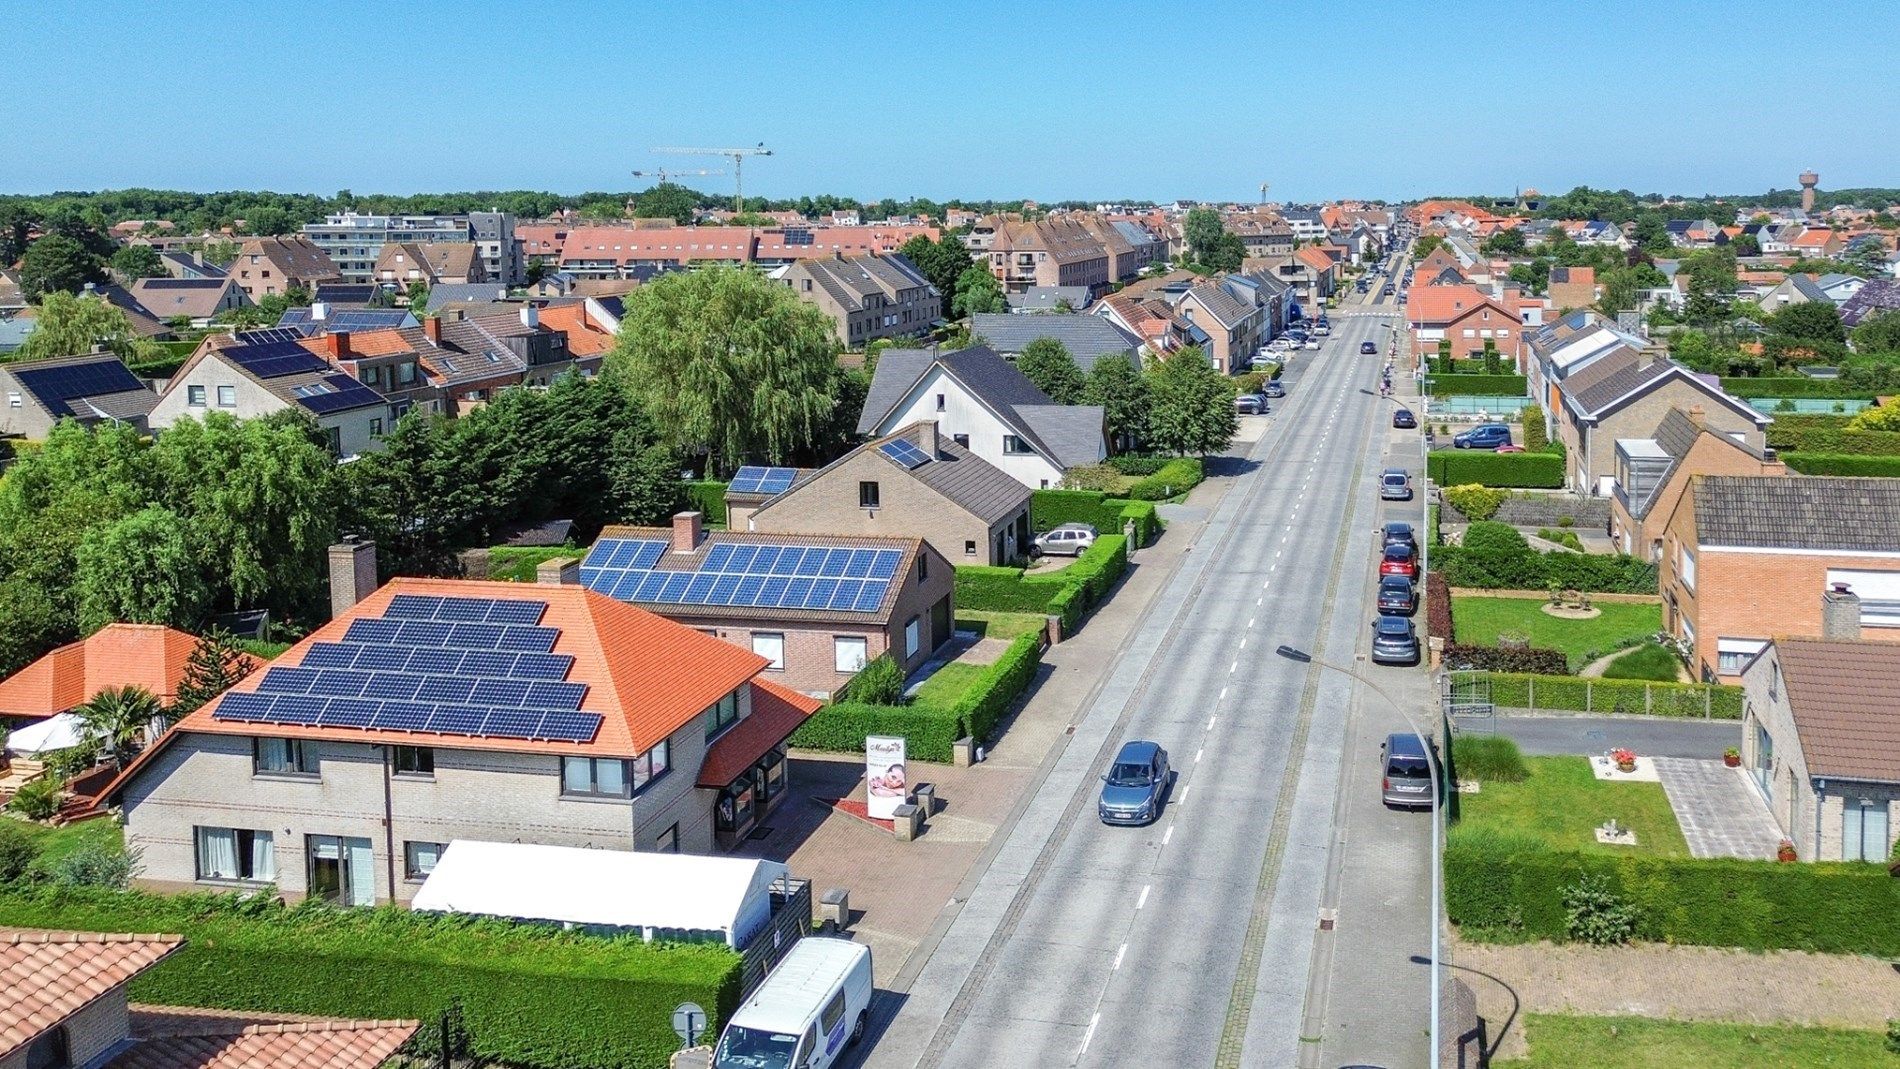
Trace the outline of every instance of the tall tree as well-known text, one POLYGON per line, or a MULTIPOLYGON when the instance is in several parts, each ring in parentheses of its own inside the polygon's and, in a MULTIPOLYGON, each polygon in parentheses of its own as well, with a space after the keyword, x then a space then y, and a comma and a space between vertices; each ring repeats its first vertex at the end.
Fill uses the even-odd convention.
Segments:
POLYGON ((954 300, 958 278, 973 265, 971 255, 955 237, 947 235, 933 242, 927 235, 919 234, 907 241, 899 250, 937 290, 946 303, 954 300))
POLYGON ((28 247, 21 261, 20 282, 23 293, 29 301, 39 301, 46 295, 54 292, 79 293, 87 282, 97 283, 105 280, 100 260, 78 240, 65 234, 53 233, 41 238, 28 247))
POLYGON ((1729 249, 1704 249, 1691 254, 1682 260, 1680 270, 1687 273, 1689 280, 1685 301, 1685 317, 1695 325, 1712 325, 1727 318, 1731 299, 1738 283, 1735 253, 1729 249))
POLYGON ((829 391, 837 365, 837 344, 830 319, 785 288, 746 268, 713 268, 664 276, 628 295, 616 346, 607 359, 606 375, 633 392, 668 441, 683 452, 706 454, 710 472, 726 473, 748 460, 779 462, 815 441, 836 404, 829 391))
POLYGON ((1484 241, 1479 250, 1489 255, 1514 256, 1523 254, 1527 249, 1527 240, 1518 227, 1507 227, 1499 230, 1484 241))
POLYGON ((1057 403, 1067 405, 1080 403, 1085 389, 1085 379, 1072 355, 1059 340, 1052 338, 1038 338, 1025 345, 1016 362, 1019 370, 1034 384, 1057 403))
POLYGON ((161 624, 195 631, 207 615, 211 593, 198 560, 198 550, 183 518, 163 507, 148 507, 109 524, 92 527, 77 545, 74 584, 79 629, 87 634, 113 622, 161 624))
POLYGON ((634 199, 634 215, 644 218, 670 218, 680 225, 690 225, 700 202, 700 195, 686 187, 675 183, 666 182, 657 185, 637 195, 634 199))
POLYGON ((199 708, 251 673, 255 663, 229 631, 214 627, 199 638, 188 660, 173 703, 166 708, 164 718, 170 724, 199 708))
POLYGON ((1804 341, 1841 343, 1846 341, 1846 331, 1837 308, 1830 300, 1811 300, 1788 306, 1769 317, 1766 326, 1774 333, 1804 341))
POLYGON ((141 244, 122 247, 113 254, 110 261, 112 269, 123 279, 129 281, 138 279, 167 277, 168 273, 162 260, 156 250, 150 246, 141 244))
POLYGON ((1085 403, 1102 406, 1109 434, 1119 450, 1131 449, 1146 436, 1149 418, 1150 402, 1147 381, 1127 357, 1117 354, 1099 356, 1090 371, 1083 399, 1085 403))
POLYGON ((986 265, 972 264, 957 277, 952 305, 953 315, 960 318, 980 313, 996 313, 1006 311, 1007 303, 1001 285, 986 265))
POLYGON ((1190 453, 1203 455, 1225 449, 1238 428, 1233 385, 1212 368, 1205 353, 1197 346, 1188 346, 1153 365, 1147 374, 1151 401, 1147 440, 1157 448, 1183 455, 1190 453))
POLYGON ((76 296, 55 290, 42 299, 35 327, 11 358, 21 360, 34 360, 60 356, 79 355, 99 350, 107 350, 128 361, 140 356, 147 347, 135 333, 124 311, 101 298, 76 296))
POLYGON ((1865 319, 1854 329, 1852 337, 1855 350, 1862 353, 1900 353, 1900 309, 1880 312, 1865 319))

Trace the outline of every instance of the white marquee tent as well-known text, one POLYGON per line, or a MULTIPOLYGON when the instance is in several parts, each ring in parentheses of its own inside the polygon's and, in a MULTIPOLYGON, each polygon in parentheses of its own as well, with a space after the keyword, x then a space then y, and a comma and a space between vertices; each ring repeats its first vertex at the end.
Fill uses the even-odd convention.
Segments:
POLYGON ((771 920, 771 885, 789 876, 785 864, 766 860, 461 840, 454 840, 447 846, 411 905, 416 910, 462 913, 619 931, 639 931, 644 938, 718 938, 737 949, 771 920))

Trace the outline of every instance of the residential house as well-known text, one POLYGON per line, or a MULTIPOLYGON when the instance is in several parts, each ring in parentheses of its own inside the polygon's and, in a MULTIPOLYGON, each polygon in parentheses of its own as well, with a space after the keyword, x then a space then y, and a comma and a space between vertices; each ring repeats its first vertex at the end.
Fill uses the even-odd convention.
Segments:
POLYGON ((916 337, 927 332, 943 317, 942 296, 904 255, 868 253, 861 256, 800 259, 774 272, 802 301, 814 305, 832 321, 839 343, 850 350, 862 350, 874 340, 916 337))
POLYGON ((189 659, 198 642, 196 637, 163 625, 114 622, 82 639, 57 648, 0 681, 0 718, 43 719, 76 709, 104 689, 137 685, 167 706, 175 699, 189 659))
POLYGON ((1093 300, 1093 295, 1087 287, 1075 286, 1071 287, 1058 286, 1054 287, 1032 287, 1019 293, 1006 294, 1007 305, 1013 314, 1035 314, 1080 312, 1088 310, 1093 300))
POLYGON ((1616 482, 1618 440, 1637 438, 1656 426, 1672 409, 1699 409, 1702 423, 1716 433, 1728 435, 1757 452, 1765 447, 1765 428, 1772 418, 1722 391, 1717 384, 1651 350, 1622 348, 1563 380, 1560 389, 1562 400, 1551 432, 1566 448, 1567 485, 1575 492, 1592 495, 1610 495, 1616 482))
POLYGON ((1891 863, 1900 817, 1900 668, 1900 645, 1858 639, 1863 603, 1852 591, 1830 590, 1822 595, 1822 637, 1777 637, 1740 672, 1744 695, 1742 762, 1798 857, 1804 860, 1891 863))
POLYGON ((377 1069, 390 1061, 415 1032, 416 1021, 359 1021, 135 1004, 129 1002, 128 984, 184 947, 186 941, 177 935, 137 935, 14 929, 0 934, 0 979, 15 996, 0 1006, 0 1065, 10 1069, 309 1069, 377 1069))
POLYGON ((1339 267, 1326 253, 1310 244, 1297 249, 1290 255, 1265 257, 1258 264, 1248 263, 1243 265, 1244 270, 1254 274, 1256 267, 1292 288, 1288 319, 1295 319, 1321 309, 1325 299, 1333 294, 1337 286, 1339 267), (1293 309, 1298 309, 1300 314, 1294 316, 1293 309))
POLYGON ((1287 327, 1294 300, 1292 286, 1265 270, 1245 270, 1221 277, 1222 286, 1236 299, 1259 310, 1260 316, 1258 343, 1265 344, 1281 334, 1287 327))
POLYGON ((397 329, 417 326, 419 322, 414 312, 406 308, 365 307, 339 308, 326 301, 317 301, 306 307, 292 307, 285 310, 275 325, 280 328, 289 328, 305 336, 337 331, 359 331, 397 329))
POLYGON ((1878 314, 1889 314, 1900 309, 1900 278, 1870 280, 1853 295, 1841 308, 1842 322, 1851 329, 1869 317, 1878 314))
POLYGON ((1326 238, 1328 231, 1320 210, 1305 208, 1285 208, 1279 213, 1282 219, 1292 232, 1295 239, 1301 242, 1316 242, 1326 238))
POLYGON ((1252 258, 1289 255, 1293 252, 1295 237, 1294 229, 1276 215, 1250 214, 1233 215, 1224 220, 1225 229, 1240 238, 1246 250, 1246 256, 1252 258))
POLYGON ((1076 221, 1059 216, 1030 221, 1008 221, 996 228, 987 252, 990 269, 1008 292, 1022 292, 1035 286, 1074 286, 1088 288, 1093 294, 1105 291, 1111 281, 1108 251, 1088 228, 1076 221))
POLYGON ((1109 283, 1125 282, 1137 278, 1143 269, 1153 261, 1153 242, 1144 236, 1134 241, 1124 229, 1099 214, 1080 212, 1067 216, 1093 238, 1106 254, 1109 283))
POLYGON ((1672 408, 1647 438, 1617 438, 1609 535, 1619 551, 1654 562, 1661 560, 1665 525, 1693 477, 1700 475, 1741 475, 1778 476, 1787 474, 1787 467, 1764 445, 1747 441, 1749 436, 1718 431, 1708 425, 1706 407, 1693 403, 1686 409, 1672 408))
POLYGON ((703 530, 699 512, 677 514, 671 528, 606 527, 580 566, 578 580, 590 590, 635 605, 750 651, 764 661, 762 677, 790 690, 829 698, 871 659, 887 654, 907 677, 954 633, 954 570, 948 560, 920 537, 703 530))
POLYGON ((373 543, 346 543, 331 548, 333 620, 175 726, 136 759, 105 793, 122 805, 127 846, 141 852, 140 884, 158 890, 258 890, 349 906, 411 901, 448 842, 465 839, 621 850, 710 853, 724 831, 753 821, 786 790, 785 740, 818 706, 769 678, 766 658, 577 585, 573 559, 548 562, 539 584, 400 577, 376 589, 373 543))
POLYGON ((159 253, 160 260, 164 265, 170 277, 177 279, 211 279, 227 277, 226 269, 202 259, 199 255, 180 251, 165 251, 159 253))
POLYGON ((1059 487, 1068 469, 1099 464, 1108 456, 1104 415, 1100 405, 1058 405, 1026 378, 1013 364, 986 346, 945 353, 929 350, 886 350, 879 359, 857 429, 860 436, 883 437, 920 421, 936 421, 941 432, 1030 488, 1059 487))
POLYGON ((1146 348, 1156 353, 1172 352, 1189 343, 1188 331, 1191 326, 1175 316, 1172 304, 1158 297, 1144 297, 1131 293, 1117 293, 1106 297, 1096 305, 1092 314, 1106 318, 1122 330, 1140 339, 1146 348))
POLYGON ((209 337, 167 383, 147 419, 154 431, 169 428, 182 419, 203 417, 210 411, 221 411, 240 419, 258 417, 297 407, 312 417, 338 457, 352 457, 379 447, 379 439, 394 418, 388 399, 305 348, 298 333, 285 327, 209 337))
POLYGON ((939 437, 936 422, 922 421, 866 443, 825 467, 789 481, 789 488, 750 508, 738 508, 728 499, 730 529, 774 534, 921 537, 943 558, 962 564, 1006 566, 1026 558, 1031 537, 1029 488, 950 438, 939 437))
POLYGON ((45 438, 59 421, 71 418, 87 426, 103 422, 127 423, 143 431, 150 427, 148 418, 159 397, 135 376, 114 353, 101 352, 83 355, 28 361, 0 362, 0 395, 4 395, 4 408, 0 410, 0 437, 45 438))
POLYGON ((1096 360, 1103 356, 1114 355, 1125 357, 1138 368, 1141 339, 1123 329, 1106 317, 1089 314, 1066 313, 1026 316, 1003 313, 979 313, 971 316, 971 333, 1004 358, 1014 362, 1032 342, 1042 339, 1052 339, 1062 344, 1085 375, 1092 370, 1096 360))
POLYGON ((1596 304, 1599 294, 1594 267, 1553 267, 1550 272, 1547 293, 1551 306, 1560 310, 1588 308, 1596 304))
POLYGON ((144 316, 169 326, 175 319, 185 319, 194 328, 208 327, 216 317, 224 312, 251 306, 252 302, 246 294, 232 279, 222 277, 201 279, 149 278, 133 280, 124 287, 106 287, 102 292, 111 302, 124 308, 129 304, 144 316))
POLYGON ((1529 332, 1524 349, 1523 371, 1527 376, 1530 393, 1544 411, 1547 421, 1554 421, 1560 401, 1559 386, 1564 378, 1621 349, 1643 350, 1651 345, 1646 338, 1622 329, 1596 312, 1586 309, 1574 311, 1529 332))
POLYGON ((1691 666, 1702 678, 1734 683, 1749 657, 1759 652, 1775 634, 1821 634, 1821 593, 1843 583, 1861 598, 1861 639, 1900 642, 1900 484, 1900 480, 1864 477, 1695 475, 1665 522, 1659 584, 1665 607, 1665 629, 1692 648, 1691 666))
POLYGON ((1215 369, 1225 374, 1244 371, 1263 343, 1265 314, 1250 300, 1244 301, 1237 298, 1221 280, 1209 279, 1192 284, 1175 303, 1176 314, 1206 334, 1205 354, 1215 369))
POLYGON ((313 292, 319 283, 342 282, 344 277, 327 254, 307 237, 294 236, 252 238, 243 244, 229 270, 230 276, 253 304, 267 296, 288 294, 293 288, 313 292))
POLYGON ((1408 326, 1412 332, 1414 353, 1429 354, 1438 352, 1440 340, 1450 340, 1454 357, 1465 358, 1482 355, 1488 340, 1513 368, 1522 367, 1520 357, 1523 347, 1522 318, 1518 312, 1473 285, 1415 287, 1409 290, 1405 313, 1408 326))
POLYGON ((1805 227, 1786 242, 1788 253, 1804 258, 1829 258, 1839 255, 1846 245, 1841 232, 1830 229, 1814 227, 1805 227))
MULTIPOLYGON (((460 281, 494 280, 506 284, 518 284, 526 278, 526 258, 517 239, 514 215, 498 212, 476 212, 465 215, 406 215, 345 212, 332 215, 320 222, 304 225, 302 236, 330 255, 346 281, 402 281, 413 263, 413 253, 396 268, 396 279, 381 279, 383 248, 392 244, 472 246, 481 271, 476 277, 460 277, 460 281)), ((472 274, 472 268, 466 268, 460 274, 472 274)))
POLYGON ((469 284, 487 281, 479 248, 471 243, 428 243, 406 242, 388 242, 382 246, 372 269, 374 282, 404 292, 417 283, 432 287, 444 283, 469 284))

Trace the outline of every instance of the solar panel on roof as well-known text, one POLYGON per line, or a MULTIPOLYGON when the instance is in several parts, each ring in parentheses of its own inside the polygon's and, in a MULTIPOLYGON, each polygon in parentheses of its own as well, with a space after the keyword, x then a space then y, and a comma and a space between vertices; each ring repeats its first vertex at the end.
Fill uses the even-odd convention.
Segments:
POLYGON ((470 698, 471 703, 483 706, 521 706, 529 694, 531 685, 527 681, 507 679, 485 679, 478 682, 470 698))
POLYGON ((532 682, 522 704, 553 710, 568 709, 578 709, 587 689, 585 684, 566 682, 544 682, 532 682))
POLYGON ((409 673, 438 674, 450 674, 458 670, 464 655, 461 651, 433 649, 418 649, 410 651, 405 668, 409 673))
POLYGON ((521 678, 548 680, 561 680, 565 678, 572 665, 572 657, 565 655, 541 654, 523 654, 517 661, 514 673, 516 677, 521 678))
POLYGON ((353 667, 359 670, 370 670, 377 671, 400 670, 405 667, 411 652, 401 647, 367 646, 350 646, 356 653, 356 659, 353 667))
POLYGON ((331 643, 320 642, 313 645, 304 655, 301 662, 301 667, 314 668, 350 668, 354 662, 361 647, 331 643))
POLYGON ((68 402, 84 398, 140 390, 145 388, 117 358, 106 358, 87 363, 57 365, 49 367, 21 369, 13 373, 22 385, 57 416, 71 416, 77 414, 68 402))
POLYGON ((313 413, 322 414, 388 403, 383 396, 346 374, 327 375, 322 381, 331 387, 331 391, 309 396, 299 396, 298 403, 313 413))
POLYGON ((216 710, 216 718, 228 720, 258 720, 268 718, 273 699, 267 695, 252 693, 226 693, 220 701, 216 710))
POLYGON ((713 547, 707 554, 700 570, 704 572, 722 572, 726 570, 727 563, 732 559, 735 547, 728 544, 721 544, 713 547))
POLYGON ((489 712, 482 725, 480 733, 485 736, 526 739, 534 738, 545 713, 539 710, 528 710, 494 709, 489 712))
POLYGON ((368 728, 382 704, 378 701, 349 698, 337 698, 330 701, 318 720, 319 726, 332 727, 368 728))
POLYGON ((630 551, 632 540, 606 539, 593 546, 588 558, 625 564, 583 570, 583 582, 591 589, 621 600, 647 603, 717 606, 753 606, 824 611, 872 612, 881 606, 903 553, 897 550, 850 547, 720 543, 710 547, 696 572, 648 570, 645 545, 653 545, 653 562, 661 555, 663 543, 645 543, 630 551), (814 588, 814 580, 825 580, 825 586, 814 588))
POLYGON ((459 677, 429 677, 423 682, 417 693, 417 700, 428 702, 461 702, 466 700, 474 689, 475 680, 459 677))
POLYGON ((398 673, 376 673, 363 691, 363 696, 367 698, 406 700, 413 699, 425 678, 423 677, 398 673))
POLYGON ((659 593, 664 586, 668 576, 658 573, 646 572, 629 600, 640 601, 651 601, 656 600, 659 593))
POLYGON ((270 716, 272 722, 308 725, 315 724, 327 703, 328 699, 296 695, 282 695, 273 700, 270 716))
POLYGON ((545 653, 552 649, 558 635, 558 630, 550 628, 519 626, 510 626, 505 631, 497 644, 498 649, 508 651, 545 653))
POLYGON ((434 619, 442 621, 460 621, 469 622, 486 620, 493 603, 491 599, 450 597, 443 598, 434 619))
POLYGON ((258 687, 258 691, 276 694, 298 694, 307 693, 319 674, 316 670, 291 667, 270 667, 266 672, 258 687))
POLYGON ((487 619, 491 623, 530 625, 538 624, 547 607, 547 603, 543 601, 504 599, 497 600, 491 605, 487 619))
POLYGON ((556 740, 581 742, 592 741, 603 719, 598 714, 574 712, 550 712, 545 716, 539 729, 538 737, 556 740))
POLYGON ((504 626, 498 624, 474 623, 455 624, 451 635, 444 645, 480 650, 493 649, 501 640, 505 632, 504 626))
POLYGON ((334 697, 359 697, 372 677, 369 673, 341 670, 326 670, 321 672, 309 690, 310 694, 334 697))
POLYGON ((488 710, 482 707, 457 705, 443 705, 438 707, 429 719, 426 730, 438 733, 472 736, 479 735, 483 722, 488 717, 488 710))
POLYGON ((385 644, 395 641, 400 633, 402 621, 378 619, 358 619, 352 621, 346 631, 345 640, 349 642, 371 644, 385 644))
POLYGON ((462 676, 495 676, 504 677, 512 674, 517 660, 517 655, 513 653, 477 651, 465 655, 458 670, 462 676))
POLYGON ((879 445, 879 451, 906 468, 912 470, 930 461, 931 457, 916 445, 905 439, 894 439, 879 445))
POLYGON ((454 631, 453 624, 436 622, 410 621, 402 624, 397 635, 397 641, 405 644, 429 646, 443 646, 454 631))
POLYGON ((426 703, 399 701, 384 701, 370 725, 373 730, 424 731, 434 707, 426 703))

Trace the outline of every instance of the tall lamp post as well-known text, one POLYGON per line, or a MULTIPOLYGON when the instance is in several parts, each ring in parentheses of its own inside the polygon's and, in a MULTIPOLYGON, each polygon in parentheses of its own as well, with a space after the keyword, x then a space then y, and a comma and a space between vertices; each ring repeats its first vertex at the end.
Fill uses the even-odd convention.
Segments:
POLYGON ((1430 1069, 1439 1069, 1441 1062, 1441 998, 1440 994, 1442 863, 1441 795, 1444 788, 1442 766, 1430 740, 1410 714, 1375 682, 1348 668, 1315 658, 1308 652, 1283 644, 1275 650, 1276 655, 1300 663, 1316 664, 1347 676, 1367 686, 1404 719, 1418 740, 1426 755, 1433 781, 1431 812, 1432 833, 1431 840, 1432 868, 1430 886, 1430 952, 1431 962, 1430 985, 1430 1069))

